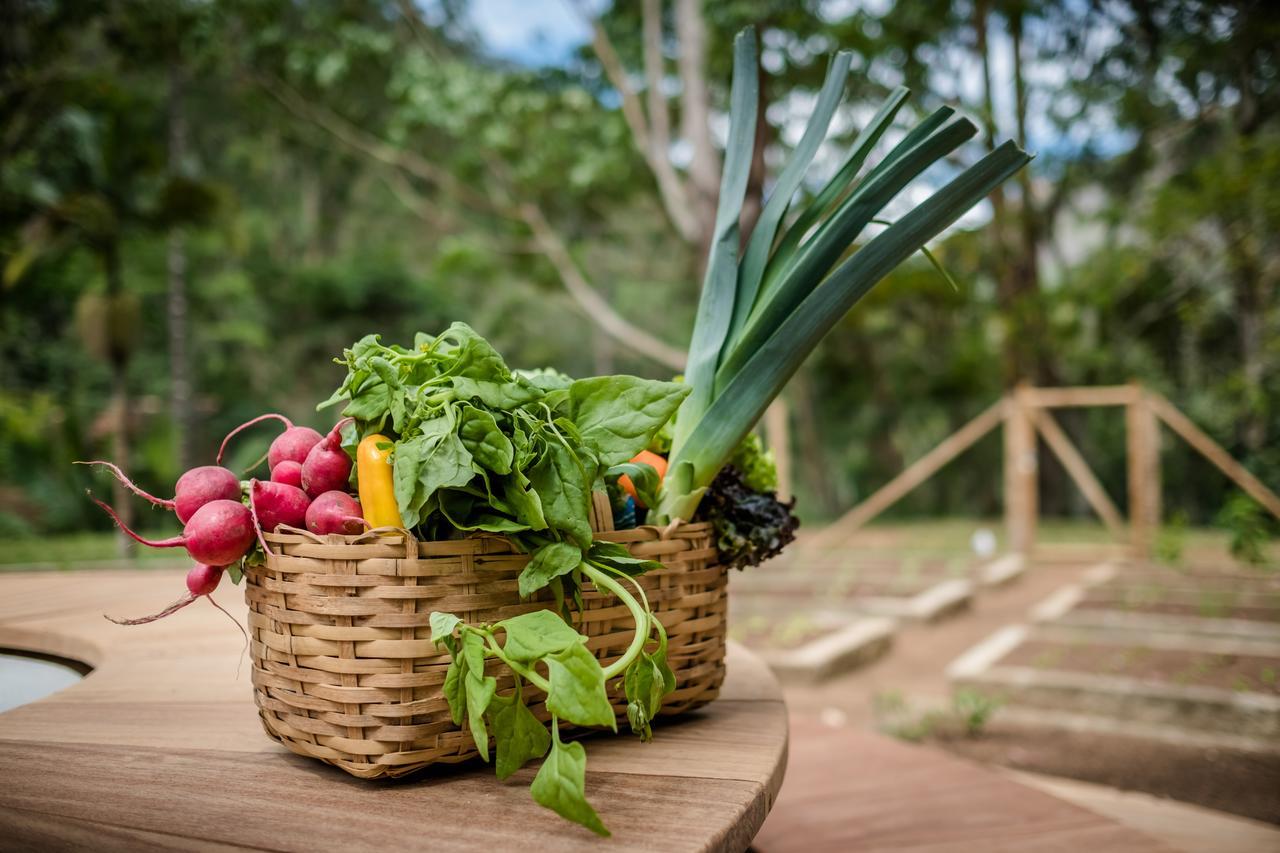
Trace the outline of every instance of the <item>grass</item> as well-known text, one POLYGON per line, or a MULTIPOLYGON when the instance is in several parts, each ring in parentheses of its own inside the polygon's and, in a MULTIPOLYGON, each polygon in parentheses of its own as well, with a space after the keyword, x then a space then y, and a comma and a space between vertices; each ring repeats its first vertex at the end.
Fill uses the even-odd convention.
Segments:
MULTIPOLYGON (((134 558, 127 561, 120 559, 118 548, 118 536, 110 531, 39 537, 29 537, 6 540, 0 551, 0 572, 30 569, 62 569, 85 568, 106 564, 117 569, 135 562, 161 566, 185 561, 182 549, 154 549, 138 546, 134 558)), ((161 537, 172 535, 172 532, 151 532, 142 535, 161 537)))
MULTIPOLYGON (((901 555, 934 556, 972 553, 971 541, 976 531, 984 529, 994 534, 997 544, 996 553, 1002 553, 1007 545, 1003 521, 999 518, 948 517, 896 520, 873 523, 855 532, 845 543, 847 547, 861 551, 890 550, 901 555)), ((1036 543, 1038 547, 1128 544, 1114 538, 1100 522, 1084 519, 1040 519, 1037 525, 1036 543)), ((1162 562, 1177 564, 1187 555, 1209 552, 1228 555, 1231 535, 1228 530, 1206 527, 1187 527, 1175 522, 1168 526, 1180 542, 1177 549, 1165 548, 1162 562)), ((1273 562, 1280 561, 1280 542, 1271 542, 1267 552, 1273 562)))

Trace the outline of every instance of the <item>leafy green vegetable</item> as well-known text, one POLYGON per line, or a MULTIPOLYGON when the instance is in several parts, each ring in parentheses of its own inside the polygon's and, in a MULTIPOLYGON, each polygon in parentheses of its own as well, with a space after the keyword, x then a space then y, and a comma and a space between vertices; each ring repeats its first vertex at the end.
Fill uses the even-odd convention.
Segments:
POLYGON ((585 781, 586 759, 584 746, 579 742, 563 743, 559 737, 558 728, 553 719, 551 750, 531 785, 531 793, 537 802, 566 818, 582 825, 599 835, 607 837, 610 833, 600 820, 598 815, 585 798, 585 781))
POLYGON ((506 634, 504 651, 510 658, 525 663, 531 663, 548 655, 559 653, 582 642, 584 638, 555 614, 547 610, 538 610, 502 621, 506 634))
POLYGON ((577 426, 584 442, 596 452, 601 464, 606 467, 626 462, 647 447, 654 434, 674 413, 691 389, 687 386, 623 376, 578 379, 570 386, 567 407, 570 418, 577 426))
POLYGON ((783 548, 794 540, 799 521, 791 511, 794 501, 790 504, 780 503, 772 490, 764 491, 751 488, 734 465, 728 465, 719 472, 698 508, 697 519, 712 522, 716 535, 716 543, 721 563, 739 569, 757 565, 781 552, 783 548))
POLYGON ((549 674, 551 688, 547 700, 547 707, 554 714, 575 724, 587 726, 603 726, 616 729, 616 720, 606 692, 603 671, 595 657, 581 644, 574 644, 544 658, 549 674))
POLYGON ((495 696, 490 706, 494 710, 490 720, 496 745, 495 773, 499 779, 506 779, 530 760, 544 756, 550 746, 551 736, 544 726, 526 705, 521 689, 517 688, 509 697, 495 696))
POLYGON ((745 30, 735 41, 729 128, 716 226, 690 348, 687 379, 693 390, 682 404, 672 432, 668 474, 651 521, 692 518, 704 493, 768 405, 828 331, 882 278, 920 249, 1031 159, 1011 141, 999 146, 851 254, 867 225, 914 180, 976 133, 976 126, 944 107, 920 123, 863 176, 858 173, 906 98, 906 89, 894 90, 855 141, 841 168, 783 231, 783 219, 839 104, 849 64, 847 56, 836 55, 806 129, 768 199, 744 251, 737 230, 746 173, 755 144, 758 79, 754 33, 745 30))
POLYGON ((582 561, 582 549, 575 544, 563 542, 551 542, 537 549, 528 564, 518 578, 519 590, 521 597, 527 597, 546 586, 554 579, 569 573, 578 567, 582 561))
POLYGON ((580 743, 563 744, 558 737, 558 721, 616 729, 616 719, 606 691, 607 681, 621 673, 633 730, 646 740, 652 736, 650 722, 661 706, 662 699, 675 689, 675 679, 666 660, 667 639, 664 628, 608 575, 616 572, 602 560, 623 560, 611 543, 595 543, 593 550, 599 557, 578 553, 581 571, 598 587, 623 599, 637 619, 637 638, 622 658, 605 669, 586 647, 586 639, 550 610, 537 610, 488 625, 470 625, 450 613, 431 613, 432 640, 447 647, 452 657, 443 688, 456 725, 465 720, 480 753, 487 758, 490 738, 496 742, 495 773, 506 779, 529 760, 548 755, 530 789, 536 801, 600 834, 608 834, 595 811, 585 800, 585 751, 580 743), (525 680, 544 693, 551 716, 551 735, 525 705, 522 688, 525 680), (496 695, 496 679, 483 674, 486 659, 498 659, 512 671, 517 688, 508 695, 496 695), (657 644, 653 653, 645 650, 656 633, 657 644))
POLYGON ((382 343, 377 335, 367 335, 342 354, 348 375, 323 406, 346 400, 344 413, 356 419, 354 427, 343 435, 344 447, 353 448, 361 437, 378 431, 392 438, 393 486, 404 524, 426 536, 457 530, 479 530, 509 534, 528 552, 540 545, 532 536, 572 542, 585 549, 591 545, 590 491, 612 464, 624 463, 649 444, 690 391, 686 386, 628 376, 607 376, 575 381, 551 371, 524 373, 511 370, 493 347, 466 324, 455 323, 439 336, 417 335, 413 349, 382 343))
MULTIPOLYGON (((430 614, 431 637, 451 654, 443 689, 454 723, 468 729, 480 755, 489 761, 493 740, 496 775, 504 779, 531 759, 547 756, 532 789, 537 801, 599 833, 608 833, 585 798, 585 751, 580 743, 562 744, 524 704, 523 684, 541 690, 554 719, 585 726, 617 727, 605 685, 616 676, 632 683, 648 738, 648 721, 675 685, 664 679, 665 659, 645 651, 657 631, 661 649, 666 643, 641 591, 638 599, 613 579, 638 575, 661 564, 631 557, 624 547, 592 541, 590 495, 610 467, 627 461, 650 443, 690 391, 685 385, 615 375, 575 381, 551 372, 527 374, 511 371, 496 350, 465 324, 456 323, 439 336, 417 335, 412 349, 384 343, 370 334, 342 353, 347 375, 328 403, 343 401, 355 424, 343 433, 343 447, 353 448, 362 437, 378 432, 390 440, 395 498, 405 524, 426 539, 456 536, 461 530, 503 533, 531 556, 517 583, 524 598, 550 587, 560 611, 568 600, 581 603, 581 584, 587 581, 624 603, 636 622, 636 636, 620 660, 604 668, 587 648, 585 638, 553 610, 537 610, 488 625, 471 625, 448 613, 430 614), (485 673, 486 662, 495 660, 511 671, 518 687, 508 695, 498 695, 496 676, 485 673)), ((653 468, 629 468, 651 495, 657 486, 653 468)))

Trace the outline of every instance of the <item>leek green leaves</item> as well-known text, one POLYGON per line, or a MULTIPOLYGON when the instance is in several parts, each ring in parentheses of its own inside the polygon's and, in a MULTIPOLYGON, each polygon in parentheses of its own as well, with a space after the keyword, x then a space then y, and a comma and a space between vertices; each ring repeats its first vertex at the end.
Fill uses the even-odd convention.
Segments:
POLYGON ((902 190, 976 133, 973 123, 944 107, 923 120, 863 176, 864 164, 907 98, 907 89, 894 90, 854 141, 840 169, 811 200, 797 203, 795 196, 843 94, 849 67, 848 56, 836 54, 805 131, 783 170, 744 250, 739 251, 737 225, 742 203, 741 168, 752 159, 756 120, 757 73, 754 34, 747 30, 736 39, 728 141, 716 229, 691 344, 686 381, 694 388, 676 417, 667 479, 651 521, 692 518, 702 494, 770 403, 825 334, 864 295, 899 264, 918 251, 1030 160, 1029 154, 1007 142, 971 166, 891 226, 849 255, 866 228, 902 190))

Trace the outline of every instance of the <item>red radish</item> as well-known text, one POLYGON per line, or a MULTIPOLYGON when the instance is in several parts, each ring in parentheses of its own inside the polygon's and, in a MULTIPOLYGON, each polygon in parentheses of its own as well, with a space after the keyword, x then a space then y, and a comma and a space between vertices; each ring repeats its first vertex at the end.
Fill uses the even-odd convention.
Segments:
POLYGON ((265 420, 271 419, 281 421, 287 427, 270 445, 267 458, 269 467, 273 472, 280 463, 287 460, 303 464, 308 453, 322 438, 318 432, 308 427, 296 426, 286 417, 277 413, 268 413, 250 420, 232 430, 224 439, 218 453, 217 460, 220 464, 227 445, 231 438, 243 430, 265 420))
POLYGON ((338 489, 323 493, 314 499, 306 513, 306 526, 311 532, 322 535, 337 533, 351 535, 362 532, 368 525, 361 515, 361 507, 354 497, 338 489))
POLYGON ((218 586, 223 574, 223 567, 211 566, 197 563, 188 573, 186 577, 186 584, 191 596, 210 595, 218 586))
POLYGON ((175 497, 171 499, 162 499, 145 492, 128 479, 118 467, 110 462, 97 460, 75 464, 100 465, 108 468, 121 483, 136 494, 159 506, 174 510, 181 522, 186 523, 200 507, 214 500, 224 500, 239 501, 241 493, 240 481, 232 471, 219 466, 203 466, 191 469, 182 475, 175 484, 175 497))
POLYGON ((210 595, 217 587, 223 574, 224 567, 201 564, 197 564, 187 573, 186 580, 188 593, 163 610, 153 615, 129 619, 122 619, 106 616, 108 620, 120 625, 134 625, 145 624, 159 620, 194 602, 198 597, 210 595))
POLYGON ((301 527, 305 522, 306 514, 311 502, 310 498, 298 487, 282 483, 253 480, 250 487, 250 500, 260 529, 264 532, 272 532, 281 524, 293 527, 301 527))
POLYGON ((344 425, 350 422, 352 418, 345 418, 337 423, 323 439, 310 450, 302 466, 302 488, 313 498, 331 491, 345 490, 348 484, 352 467, 352 458, 341 448, 341 430, 344 425))
POLYGON ((288 459, 282 461, 271 469, 270 479, 274 482, 281 483, 301 488, 302 464, 296 461, 288 459))
POLYGON ((156 541, 144 539, 124 525, 112 508, 102 500, 92 499, 111 516, 123 532, 140 543, 153 547, 184 547, 197 562, 219 566, 228 565, 240 559, 250 548, 254 539, 255 530, 250 510, 236 500, 214 500, 199 508, 185 524, 182 535, 156 541))

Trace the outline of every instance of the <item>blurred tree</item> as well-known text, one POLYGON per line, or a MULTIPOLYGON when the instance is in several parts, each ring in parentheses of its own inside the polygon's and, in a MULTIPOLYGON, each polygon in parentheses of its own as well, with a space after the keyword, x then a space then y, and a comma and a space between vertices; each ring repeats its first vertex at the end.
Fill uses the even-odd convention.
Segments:
MULTIPOLYGON (((81 495, 89 476, 68 461, 104 453, 99 438, 117 386, 129 394, 131 472, 163 492, 190 456, 203 461, 229 425, 270 409, 319 426, 313 405, 332 389, 331 356, 369 330, 400 340, 465 318, 521 364, 666 375, 681 365, 703 254, 688 224, 713 204, 733 33, 757 24, 766 83, 765 148, 752 190, 763 199, 825 72, 825 55, 839 46, 855 51, 851 104, 836 116, 836 137, 815 159, 818 178, 835 165, 878 96, 902 82, 916 90, 902 125, 945 101, 976 115, 985 137, 1021 136, 1041 152, 1030 173, 992 199, 993 228, 952 231, 934 249, 961 286, 956 293, 923 260, 907 264, 839 325, 791 391, 802 509, 811 517, 845 508, 991 401, 1017 376, 1100 384, 1140 378, 1169 394, 1272 484, 1280 477, 1277 282, 1276 32, 1263 3, 928 1, 879 6, 796 0, 592 4, 596 40, 560 67, 526 67, 491 56, 465 2, 224 0, 159 4, 20 1, 5 8, 0 75, 0 264, 0 513, 19 513, 37 530, 104 524, 81 495), (98 344, 81 341, 76 308, 97 331, 98 344), (127 341, 105 331, 140 317, 127 341), (196 208, 207 225, 182 227, 196 208)), ((904 504, 902 513, 992 511, 999 503, 998 446, 983 444, 904 504)), ((1124 487, 1122 424, 1102 413, 1063 420, 1117 498, 1124 487)), ((1212 518, 1226 490, 1174 445, 1165 455, 1168 496, 1197 522, 1212 518)), ((247 437, 234 462, 252 463, 262 442, 247 437)), ((1065 486, 1049 505, 1082 512, 1065 486)))
MULTIPOLYGON (((88 28, 81 9, 60 9, 47 14, 33 6, 23 10, 65 41, 67 51, 40 59, 49 64, 35 65, 32 56, 19 53, 13 73, 19 84, 6 93, 5 123, 7 192, 12 194, 9 214, 21 220, 22 243, 4 266, 4 286, 17 286, 40 257, 54 253, 84 251, 96 258, 105 285, 103 293, 83 292, 76 305, 76 329, 89 354, 109 364, 111 381, 110 427, 113 457, 122 467, 129 465, 132 404, 126 369, 139 341, 140 307, 137 295, 126 288, 123 258, 127 239, 136 231, 164 231, 180 223, 206 220, 214 203, 209 189, 191 181, 166 180, 162 151, 154 144, 156 112, 152 94, 122 77, 106 81, 83 75, 77 64, 84 52, 102 48, 115 39, 150 41, 156 33, 131 30, 139 19, 96 17, 88 28)), ((124 490, 117 486, 114 498, 126 523, 132 516, 124 490)), ((130 554, 133 542, 121 536, 121 551, 130 554)))

